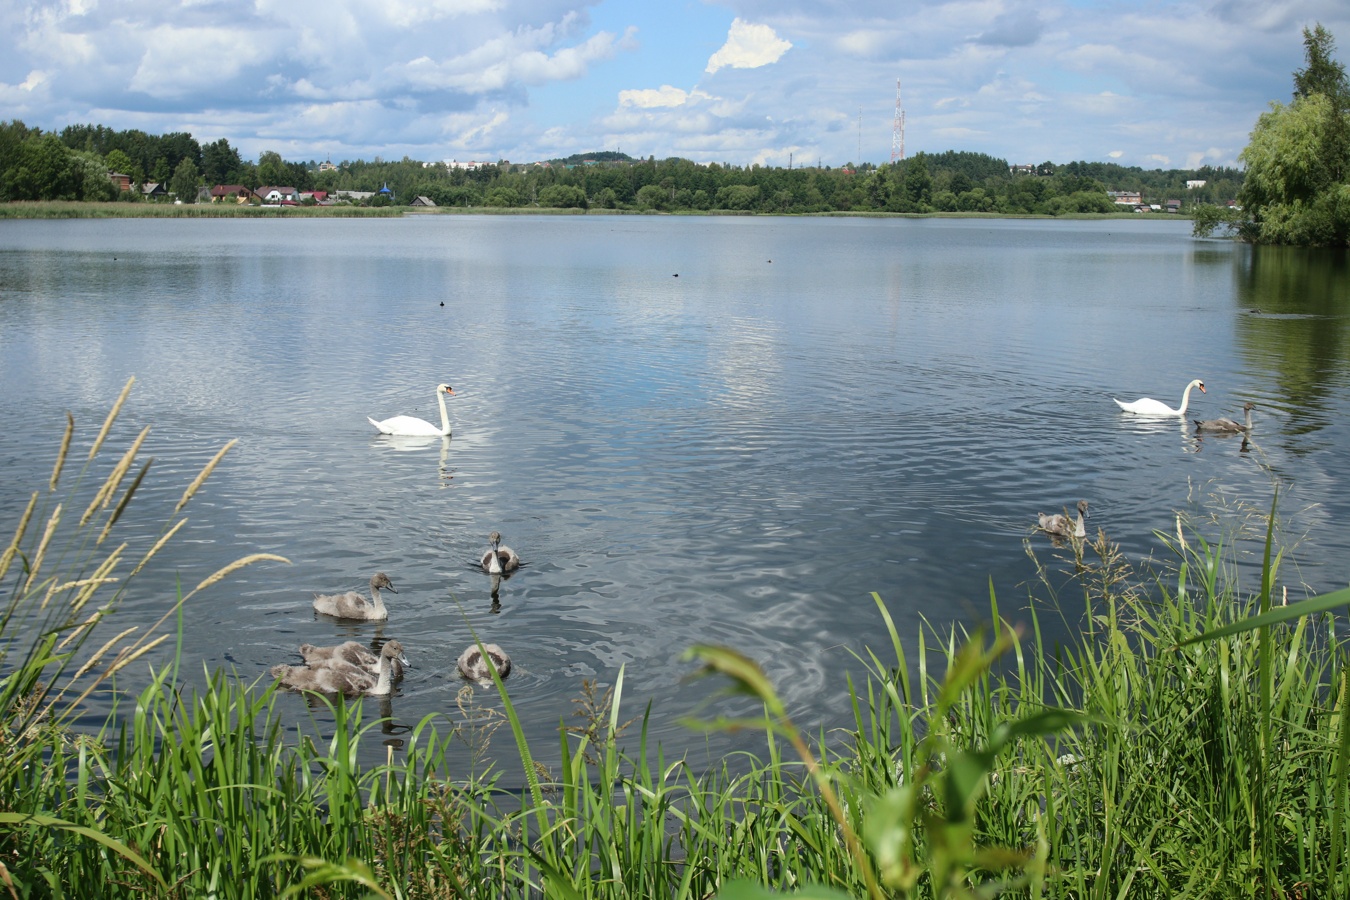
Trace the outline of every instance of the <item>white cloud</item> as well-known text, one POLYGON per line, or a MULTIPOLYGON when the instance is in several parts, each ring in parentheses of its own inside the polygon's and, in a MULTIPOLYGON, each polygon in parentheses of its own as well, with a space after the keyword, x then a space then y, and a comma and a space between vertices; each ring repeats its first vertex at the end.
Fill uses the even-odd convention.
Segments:
POLYGON ((690 98, 690 94, 681 89, 664 84, 660 89, 644 89, 624 90, 619 93, 619 102, 621 106, 630 106, 647 109, 656 108, 669 108, 681 106, 688 102, 690 98))
POLYGON ((1124 151, 1118 150, 1112 150, 1107 155, 1112 159, 1118 159, 1124 156, 1124 151))
POLYGON ((778 37, 772 28, 766 25, 749 23, 737 18, 732 21, 726 42, 709 60, 705 72, 712 74, 725 67, 744 69, 759 68, 776 62, 792 47, 791 43, 778 37))

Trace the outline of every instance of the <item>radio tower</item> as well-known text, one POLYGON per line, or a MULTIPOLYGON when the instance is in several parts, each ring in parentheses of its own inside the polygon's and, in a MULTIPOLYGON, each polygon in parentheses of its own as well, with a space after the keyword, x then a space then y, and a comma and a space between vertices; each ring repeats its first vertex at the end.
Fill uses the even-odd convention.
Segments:
POLYGON ((905 158, 904 140, 905 116, 901 96, 901 81, 897 78, 897 85, 892 144, 891 159, 892 164, 905 158))

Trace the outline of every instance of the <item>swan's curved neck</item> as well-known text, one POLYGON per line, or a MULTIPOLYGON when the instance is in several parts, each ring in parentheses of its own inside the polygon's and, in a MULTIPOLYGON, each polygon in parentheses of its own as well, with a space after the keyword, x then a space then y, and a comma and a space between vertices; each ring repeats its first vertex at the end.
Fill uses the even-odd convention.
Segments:
POLYGON ((372 603, 374 610, 383 610, 384 608, 379 587, 372 585, 371 587, 372 603))
POLYGON ((440 410, 441 422, 441 432, 442 436, 449 436, 451 433, 451 426, 446 405, 445 392, 437 390, 438 401, 440 410))
POLYGON ((1185 389, 1177 415, 1180 416, 1184 416, 1189 404, 1189 399, 1193 386, 1194 385, 1188 385, 1185 389))
POLYGON ((389 657, 381 655, 379 665, 379 675, 375 687, 369 692, 378 695, 384 695, 390 693, 392 663, 389 657))

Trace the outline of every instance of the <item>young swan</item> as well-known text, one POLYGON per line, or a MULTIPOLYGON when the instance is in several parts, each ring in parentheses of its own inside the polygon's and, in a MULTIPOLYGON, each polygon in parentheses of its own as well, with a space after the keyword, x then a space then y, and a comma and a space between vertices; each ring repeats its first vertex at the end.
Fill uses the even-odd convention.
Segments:
POLYGON ((464 678, 481 683, 491 683, 492 679, 483 651, 487 654, 500 677, 504 679, 509 675, 512 666, 511 659, 503 649, 494 643, 483 644, 482 652, 477 644, 468 647, 460 656, 457 662, 458 670, 464 678))
POLYGON ((371 600, 367 600, 364 596, 355 591, 331 595, 315 595, 312 606, 317 612, 340 618, 366 620, 388 620, 388 610, 384 605, 380 593, 381 589, 386 589, 393 593, 397 593, 387 575, 380 571, 370 579, 371 600))
MULTIPOLYGON (((331 661, 339 661, 365 669, 373 675, 378 676, 380 657, 358 641, 351 640, 335 646, 321 647, 306 643, 300 645, 299 651, 306 664, 310 666, 326 665, 331 661)), ((394 679, 402 678, 404 672, 402 662, 397 658, 393 658, 391 666, 391 674, 394 679)))
POLYGON ((1245 422, 1240 424, 1228 418, 1222 418, 1211 420, 1194 420, 1197 431, 1215 433, 1230 434, 1245 433, 1250 434, 1252 427, 1252 412, 1255 404, 1249 401, 1243 405, 1245 422))
POLYGON ((1086 536, 1085 521, 1089 503, 1085 500, 1080 500, 1077 504, 1078 515, 1076 521, 1072 520, 1066 514, 1050 514, 1038 513, 1039 528, 1049 534, 1063 537, 1072 536, 1081 538, 1086 536))
POLYGON ((383 696, 391 692, 393 660, 397 660, 405 668, 412 668, 399 641, 391 640, 384 645, 380 654, 378 677, 365 669, 337 659, 315 666, 299 666, 277 665, 269 671, 282 687, 293 690, 354 697, 362 695, 383 696))
POLYGON ((511 548, 502 546, 500 532, 494 531, 489 534, 490 549, 485 552, 481 559, 481 567, 490 574, 510 573, 519 567, 520 563, 518 556, 511 548))

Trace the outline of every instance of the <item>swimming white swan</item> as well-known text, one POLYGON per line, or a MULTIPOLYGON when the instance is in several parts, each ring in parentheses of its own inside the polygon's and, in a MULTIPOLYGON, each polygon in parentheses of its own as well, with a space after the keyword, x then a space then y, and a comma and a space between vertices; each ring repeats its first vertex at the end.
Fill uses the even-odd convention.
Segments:
POLYGON ((1204 383, 1199 379, 1195 379, 1188 384, 1184 391, 1180 407, 1175 410, 1160 401, 1149 398, 1143 398, 1127 403, 1112 398, 1122 410, 1139 415, 1150 416, 1169 416, 1184 417, 1187 409, 1192 388, 1198 387, 1202 393, 1206 393, 1204 383))
POLYGON ((1244 433, 1250 433, 1252 429, 1252 412, 1255 404, 1249 401, 1243 407, 1245 420, 1244 424, 1240 424, 1228 418, 1224 417, 1213 420, 1194 420, 1198 431, 1229 434, 1244 433))
MULTIPOLYGON (((377 676, 379 671, 380 657, 358 641, 350 640, 335 646, 321 647, 306 643, 300 644, 299 651, 305 663, 310 666, 325 665, 332 661, 339 661, 362 668, 377 676)), ((401 678, 404 673, 402 662, 396 656, 391 663, 393 679, 401 678)))
POLYGON ((1077 506, 1078 514, 1076 521, 1071 519, 1066 514, 1053 514, 1049 515, 1038 513, 1039 528, 1049 534, 1063 537, 1072 536, 1081 538, 1086 536, 1085 521, 1088 508, 1088 500, 1078 500, 1077 506))
POLYGON ((336 659, 317 666, 301 666, 275 665, 269 672, 284 687, 292 690, 344 695, 350 697, 362 695, 385 696, 391 692, 392 669, 395 659, 405 668, 412 668, 399 641, 391 640, 383 646, 380 656, 378 677, 361 667, 336 659))
POLYGON ((313 608, 319 613, 346 619, 375 620, 388 620, 388 611, 383 603, 380 591, 384 589, 397 593, 387 575, 380 571, 370 578, 371 600, 367 600, 363 595, 355 591, 331 595, 314 595, 313 608))
POLYGON ((411 436, 450 436, 451 426, 445 402, 445 396, 455 394, 448 384, 438 384, 436 390, 442 424, 439 428, 428 421, 413 416, 401 415, 380 421, 368 416, 368 420, 381 434, 411 436))
POLYGON ((481 559, 481 567, 490 574, 510 573, 520 566, 519 556, 510 548, 500 545, 501 537, 500 532, 494 531, 489 534, 490 549, 485 551, 481 559))
POLYGON ((491 675, 483 651, 488 655, 500 678, 505 679, 510 673, 512 665, 509 655, 498 645, 490 643, 483 645, 481 652, 477 643, 469 647, 460 655, 457 661, 458 670, 464 678, 483 683, 491 683, 491 675))

